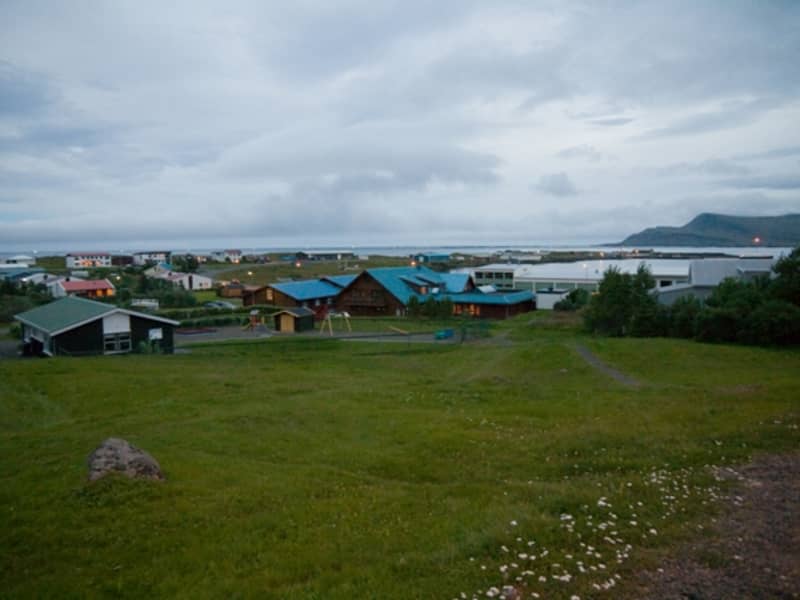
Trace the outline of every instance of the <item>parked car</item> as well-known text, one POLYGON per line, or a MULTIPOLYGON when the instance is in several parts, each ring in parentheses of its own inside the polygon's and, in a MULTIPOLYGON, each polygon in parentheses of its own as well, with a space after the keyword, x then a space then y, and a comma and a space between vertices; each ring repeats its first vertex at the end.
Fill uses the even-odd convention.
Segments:
POLYGON ((227 309, 235 309, 236 307, 235 305, 229 302, 225 301, 209 301, 204 304, 204 307, 208 308, 227 309))

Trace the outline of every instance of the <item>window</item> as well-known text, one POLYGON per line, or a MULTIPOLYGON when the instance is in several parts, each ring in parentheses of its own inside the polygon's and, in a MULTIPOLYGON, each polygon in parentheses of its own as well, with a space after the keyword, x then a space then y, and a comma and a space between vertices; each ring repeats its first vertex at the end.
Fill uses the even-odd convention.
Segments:
POLYGON ((273 299, 273 290, 270 288, 269 287, 266 291, 266 298, 268 301, 272 301, 273 299))
POLYGON ((130 332, 126 332, 122 333, 108 334, 104 335, 104 352, 108 353, 119 352, 129 352, 131 349, 131 341, 130 332))

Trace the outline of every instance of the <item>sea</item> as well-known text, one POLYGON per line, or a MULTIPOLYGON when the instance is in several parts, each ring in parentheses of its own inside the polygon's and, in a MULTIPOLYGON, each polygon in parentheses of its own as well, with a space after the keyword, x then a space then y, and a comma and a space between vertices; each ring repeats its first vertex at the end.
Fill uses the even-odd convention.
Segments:
MULTIPOLYGON (((738 257, 776 257, 788 254, 792 251, 791 247, 748 246, 730 247, 660 246, 557 245, 532 245, 473 245, 427 246, 421 245, 391 246, 353 246, 323 247, 306 246, 280 247, 238 247, 245 254, 291 254, 301 251, 339 251, 352 252, 357 256, 380 256, 403 257, 427 252, 445 254, 459 253, 482 257, 489 257, 508 253, 587 252, 622 252, 635 250, 671 254, 721 254, 738 257)), ((64 256, 69 252, 62 250, 37 250, 21 249, 17 251, 0 252, 0 259, 15 256, 64 256)), ((223 248, 176 247, 168 250, 174 253, 210 254, 223 248)), ((127 254, 137 251, 147 251, 146 247, 134 250, 126 249, 109 249, 103 250, 112 254, 127 254)), ((163 250, 166 248, 158 247, 149 250, 163 250)), ((72 251, 80 251, 84 249, 77 248, 72 251)))

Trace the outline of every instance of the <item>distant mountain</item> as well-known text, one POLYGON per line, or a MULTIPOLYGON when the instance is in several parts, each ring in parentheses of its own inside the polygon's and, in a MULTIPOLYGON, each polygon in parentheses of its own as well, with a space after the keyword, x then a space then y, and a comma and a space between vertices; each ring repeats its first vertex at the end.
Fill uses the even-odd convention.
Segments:
POLYGON ((800 214, 792 214, 770 217, 746 217, 707 213, 702 213, 687 224, 681 227, 660 226, 646 229, 623 240, 619 245, 628 246, 750 246, 755 244, 754 240, 758 237, 760 246, 787 246, 792 247, 800 245, 800 214))

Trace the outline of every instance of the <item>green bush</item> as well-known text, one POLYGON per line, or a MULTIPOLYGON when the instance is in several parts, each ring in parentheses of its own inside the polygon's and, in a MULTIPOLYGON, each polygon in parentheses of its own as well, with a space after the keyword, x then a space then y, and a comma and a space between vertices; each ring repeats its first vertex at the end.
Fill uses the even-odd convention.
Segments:
POLYGON ((768 300, 755 309, 742 323, 738 332, 738 339, 744 343, 764 345, 783 345, 800 344, 800 307, 783 300, 768 300))
POLYGON ((578 310, 587 305, 590 300, 590 295, 588 291, 584 289, 576 288, 568 293, 566 297, 554 304, 554 310, 561 311, 573 311, 578 310))
POLYGON ((667 334, 672 337, 687 338, 693 338, 697 333, 697 320, 699 315, 702 310, 702 302, 694 296, 686 296, 675 301, 669 309, 667 334))

